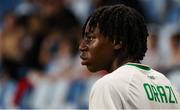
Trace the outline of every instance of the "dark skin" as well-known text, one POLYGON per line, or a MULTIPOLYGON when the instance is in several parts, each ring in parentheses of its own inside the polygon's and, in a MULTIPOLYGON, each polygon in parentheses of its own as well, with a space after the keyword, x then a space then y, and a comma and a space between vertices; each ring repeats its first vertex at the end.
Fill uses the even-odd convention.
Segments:
POLYGON ((120 57, 122 45, 123 45, 122 42, 116 43, 106 37, 102 34, 97 26, 93 32, 92 33, 89 29, 89 26, 88 23, 85 29, 85 33, 81 42, 79 48, 81 52, 80 56, 82 60, 81 64, 87 66, 88 70, 92 72, 96 72, 101 70, 105 70, 110 73, 115 70, 119 67, 126 63, 131 62, 137 63, 140 62, 132 58, 127 58, 125 59, 120 57))

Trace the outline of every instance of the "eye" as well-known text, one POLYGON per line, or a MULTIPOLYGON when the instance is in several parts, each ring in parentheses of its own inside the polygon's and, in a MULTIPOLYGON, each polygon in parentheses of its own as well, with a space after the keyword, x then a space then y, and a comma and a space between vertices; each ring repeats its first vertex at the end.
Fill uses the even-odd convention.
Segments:
POLYGON ((85 38, 84 36, 84 41, 88 43, 89 43, 95 38, 92 36, 86 36, 85 38))
POLYGON ((93 37, 89 36, 87 37, 88 41, 92 41, 93 39, 93 37))

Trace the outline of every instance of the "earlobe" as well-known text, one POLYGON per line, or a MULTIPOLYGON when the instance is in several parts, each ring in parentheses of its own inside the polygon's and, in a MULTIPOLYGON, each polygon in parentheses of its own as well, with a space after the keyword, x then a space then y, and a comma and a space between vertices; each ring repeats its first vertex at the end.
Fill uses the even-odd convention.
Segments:
POLYGON ((122 41, 118 42, 117 43, 114 39, 113 46, 114 44, 114 49, 117 50, 121 49, 122 47, 122 41))

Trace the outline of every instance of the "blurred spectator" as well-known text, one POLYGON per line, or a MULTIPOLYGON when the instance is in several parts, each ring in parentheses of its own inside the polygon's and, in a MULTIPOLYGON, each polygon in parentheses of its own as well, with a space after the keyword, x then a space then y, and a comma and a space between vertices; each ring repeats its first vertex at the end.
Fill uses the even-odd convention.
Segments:
POLYGON ((91 0, 66 0, 66 4, 65 2, 67 8, 71 10, 72 10, 72 11, 78 19, 81 24, 83 24, 84 23, 86 19, 89 15, 91 11, 91 7, 92 3, 91 5, 91 0))
POLYGON ((143 3, 139 0, 91 0, 92 2, 92 9, 95 9, 101 6, 109 5, 120 4, 124 4, 133 8, 137 10, 139 11, 137 12, 140 12, 144 17, 146 21, 147 19, 146 15, 147 17, 147 15, 145 11, 144 12, 144 8, 143 5, 145 4, 141 4, 143 3))
POLYGON ((89 92, 93 83, 107 72, 102 71, 93 74, 88 71, 87 68, 81 65, 79 56, 78 45, 81 38, 81 27, 85 20, 94 9, 102 6, 122 3, 137 9, 140 13, 144 15, 149 27, 148 49, 146 56, 142 62, 149 65, 165 74, 177 87, 179 90, 179 67, 179 36, 178 32, 180 28, 179 26, 180 20, 179 15, 180 4, 179 0, 98 0, 14 0, 2 0, 0 3, 0 77, 0 108, 4 109, 7 108, 26 109, 41 108, 50 108, 48 109, 57 108, 84 109, 88 109, 88 104, 89 92))
POLYGON ((14 93, 16 89, 16 82, 10 79, 8 78, 10 77, 1 74, 0 81, 0 109, 14 108, 14 105, 12 100, 14 97, 14 93))
POLYGON ((165 22, 170 23, 179 23, 180 21, 180 1, 178 0, 174 0, 172 1, 168 1, 172 3, 169 3, 169 7, 167 9, 167 16, 166 18, 165 16, 166 20, 165 22))
POLYGON ((75 57, 77 53, 74 55, 74 48, 77 48, 77 46, 72 43, 76 41, 72 39, 71 40, 69 36, 65 36, 66 34, 61 35, 59 32, 53 31, 54 32, 50 34, 44 42, 42 46, 42 55, 50 53, 50 56, 53 56, 51 60, 43 60, 42 58, 46 59, 47 59, 51 58, 49 56, 43 57, 42 57, 41 56, 42 61, 47 61, 47 70, 45 71, 46 75, 35 84, 35 89, 34 94, 36 98, 33 104, 33 105, 35 108, 39 108, 39 106, 54 108, 66 108, 67 104, 66 99, 67 92, 69 88, 69 84, 71 80, 73 70, 74 58, 75 57), (43 99, 42 98, 43 93, 45 95, 43 99), (58 38, 60 38, 58 43, 57 37, 58 38), (51 95, 49 98, 48 94, 52 94, 51 95), (53 90, 54 91, 49 91, 49 90, 53 90), (47 103, 47 102, 51 102, 52 103, 47 103), (55 38, 54 40, 52 39, 55 38))
POLYGON ((15 14, 13 13, 8 13, 4 19, 4 24, 2 32, 2 51, 2 66, 4 67, 4 71, 6 71, 10 77, 17 80, 18 76, 18 70, 20 67, 23 56, 22 43, 22 39, 25 33, 25 31, 21 25, 17 22, 17 18, 15 14))
POLYGON ((172 52, 172 57, 170 58, 172 58, 170 63, 172 67, 173 66, 180 65, 180 61, 179 63, 180 59, 180 35, 179 30, 178 32, 173 34, 170 39, 170 45, 172 52))
POLYGON ((164 19, 168 9, 168 7, 167 7, 169 3, 167 2, 170 0, 157 0, 159 1, 155 0, 141 0, 141 1, 144 5, 145 10, 147 13, 148 21, 149 23, 153 22, 156 23, 160 23, 164 21, 166 19, 164 19))
POLYGON ((5 14, 8 13, 10 11, 15 9, 16 7, 22 0, 0 0, 0 28, 2 26, 3 22, 3 16, 7 15, 5 14))
POLYGON ((149 36, 147 40, 147 48, 148 48, 144 58, 142 62, 143 63, 148 65, 157 70, 161 69, 160 68, 161 60, 161 56, 159 52, 159 29, 158 25, 152 24, 151 23, 148 27, 149 32, 149 36))
POLYGON ((167 76, 173 83, 177 88, 179 92, 180 90, 180 82, 179 84, 180 78, 180 33, 178 32, 172 35, 170 40, 170 44, 172 51, 172 55, 171 59, 172 58, 170 63, 171 65, 171 67, 167 75, 167 76))
POLYGON ((171 46, 170 41, 172 35, 178 32, 179 28, 178 24, 165 24, 167 25, 163 25, 163 28, 162 26, 159 34, 160 37, 159 38, 160 43, 159 41, 159 45, 160 47, 159 51, 161 54, 161 56, 163 60, 161 60, 161 63, 162 71, 165 71, 162 73, 166 74, 169 68, 171 68, 172 63, 171 63, 172 61, 171 60, 173 59, 173 55, 171 46))
POLYGON ((36 4, 35 0, 22 0, 22 2, 18 4, 15 10, 15 11, 18 17, 19 16, 31 15, 34 14, 37 10, 38 12, 38 7, 39 9, 37 2, 36 4))
POLYGON ((34 84, 34 90, 33 95, 35 98, 32 104, 32 107, 37 108, 41 107, 50 108, 64 108, 67 106, 66 97, 69 86, 69 84, 71 80, 70 76, 74 65, 73 66, 74 61, 74 57, 78 54, 78 40, 80 35, 79 33, 80 28, 78 20, 75 17, 71 12, 64 7, 63 2, 63 1, 59 2, 55 1, 39 1, 39 2, 43 9, 41 13, 45 21, 45 26, 47 27, 47 31, 48 33, 44 36, 41 45, 40 43, 40 48, 38 58, 40 63, 44 65, 44 72, 45 74, 40 76, 36 75, 34 76, 38 78, 38 82, 34 84), (45 95, 44 98, 42 98, 42 95, 45 95), (51 94, 51 96, 48 95, 51 94))
POLYGON ((2 67, 2 33, 0 29, 0 73, 1 75, 2 67))
POLYGON ((23 63, 25 68, 41 70, 43 69, 45 65, 41 64, 39 60, 39 58, 41 47, 42 44, 44 39, 45 39, 47 33, 44 20, 40 16, 36 15, 31 15, 33 16, 27 17, 26 23, 27 33, 24 39, 24 48, 25 50, 24 61, 23 63))

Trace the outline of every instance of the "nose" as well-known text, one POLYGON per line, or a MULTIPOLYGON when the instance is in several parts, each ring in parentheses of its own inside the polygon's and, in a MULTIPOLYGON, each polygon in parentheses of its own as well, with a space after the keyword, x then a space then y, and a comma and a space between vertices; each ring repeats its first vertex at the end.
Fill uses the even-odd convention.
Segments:
POLYGON ((82 51, 86 51, 88 47, 87 46, 87 45, 84 40, 81 40, 79 47, 79 50, 82 51))

